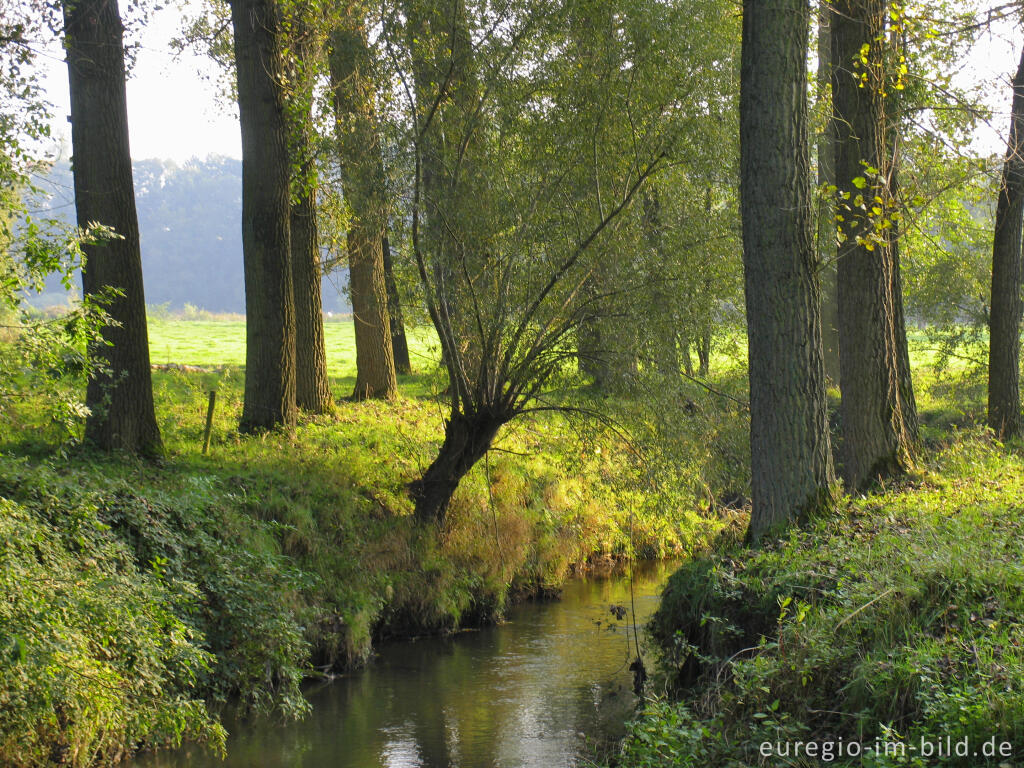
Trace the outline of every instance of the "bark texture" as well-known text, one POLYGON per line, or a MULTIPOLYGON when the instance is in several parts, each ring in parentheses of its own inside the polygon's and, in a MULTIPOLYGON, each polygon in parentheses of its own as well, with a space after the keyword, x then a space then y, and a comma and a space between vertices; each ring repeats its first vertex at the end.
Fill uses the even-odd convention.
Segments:
POLYGON ((73 168, 77 221, 82 228, 94 222, 111 227, 120 238, 85 247, 86 262, 82 275, 84 295, 94 297, 109 286, 123 293, 108 306, 110 317, 120 325, 103 328, 103 338, 110 344, 89 349, 90 356, 107 370, 89 380, 85 400, 91 412, 86 421, 85 438, 105 450, 121 449, 152 456, 163 452, 154 410, 139 235, 132 175, 126 102, 123 28, 116 0, 67 0, 63 3, 71 109, 73 168))
POLYGON ((394 274, 393 260, 389 240, 386 236, 382 243, 383 260, 388 300, 388 310, 396 372, 401 375, 409 375, 412 371, 411 363, 400 298, 394 274))
POLYGON ((1010 131, 997 205, 993 251, 991 299, 988 398, 988 425, 1002 440, 1021 433, 1021 408, 1019 387, 1020 369, 1020 328, 1022 317, 1022 223, 1024 219, 1024 51, 1014 81, 1010 131))
POLYGON ((290 233, 290 181, 289 138, 283 84, 282 33, 278 8, 274 0, 231 0, 243 161, 242 227, 247 326, 246 370, 241 432, 258 432, 276 427, 293 428, 296 420, 296 329, 290 233))
POLYGON ((397 396, 397 383, 384 263, 384 246, 387 224, 386 186, 375 107, 375 94, 365 21, 356 4, 350 4, 330 37, 329 63, 336 119, 343 191, 352 214, 347 237, 350 288, 357 356, 357 379, 353 395, 355 399, 376 398, 390 399, 397 396))
POLYGON ((793 521, 818 513, 832 504, 834 479, 827 420, 821 334, 818 265, 811 234, 811 205, 806 90, 806 53, 809 25, 809 7, 801 0, 744 0, 740 102, 741 200, 749 355, 753 510, 748 537, 755 541, 793 521))
MULTIPOLYGON (((826 378, 837 386, 840 380, 836 246, 835 197, 824 191, 818 198, 818 224, 817 241, 821 271, 822 299, 822 332, 824 361, 826 378)), ((830 2, 822 2, 818 9, 818 43, 817 100, 825 112, 825 122, 817 138, 817 182, 820 189, 835 185, 835 127, 833 119, 831 87, 832 69, 831 39, 833 10, 830 2)))
POLYGON ((290 132, 292 151, 293 192, 290 213, 290 236, 296 321, 296 404, 299 409, 315 414, 325 414, 333 411, 334 405, 327 374, 322 305, 322 272, 316 201, 317 182, 313 146, 312 111, 315 68, 319 42, 305 13, 295 23, 293 48, 296 55, 291 81, 298 85, 295 102, 288 111, 291 121, 290 132))
POLYGON ((885 3, 878 0, 839 0, 832 22, 833 86, 836 138, 837 211, 843 217, 837 263, 840 342, 840 369, 842 434, 842 473, 849 489, 859 489, 881 477, 900 473, 912 465, 917 432, 916 406, 911 385, 897 242, 896 159, 897 144, 886 115, 884 57, 885 3), (869 44, 866 63, 860 58, 864 44, 869 44))
POLYGON ((448 504, 462 478, 488 451, 499 429, 509 418, 503 414, 493 414, 475 413, 469 416, 455 412, 446 424, 445 438, 437 457, 420 478, 410 484, 409 493, 415 504, 415 515, 422 521, 443 525, 448 504))
POLYGON ((680 363, 677 342, 677 319, 671 311, 673 304, 662 279, 668 268, 668 256, 666 252, 664 226, 662 221, 660 199, 656 188, 651 188, 643 197, 642 227, 652 265, 652 282, 651 309, 656 316, 649 318, 650 329, 648 341, 649 349, 648 358, 654 362, 660 374, 670 382, 677 382, 680 377, 680 363))
POLYGON ((322 272, 316 212, 316 189, 301 190, 291 205, 290 224, 294 292, 296 311, 296 399, 297 407, 310 413, 323 414, 333 412, 334 404, 326 369, 326 355, 321 294, 322 272))

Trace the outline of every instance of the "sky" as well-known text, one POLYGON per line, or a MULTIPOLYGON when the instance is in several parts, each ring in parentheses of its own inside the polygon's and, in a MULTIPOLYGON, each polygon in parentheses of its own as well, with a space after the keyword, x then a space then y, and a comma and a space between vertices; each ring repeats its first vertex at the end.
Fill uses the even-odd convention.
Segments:
MULTIPOLYGON (((182 162, 191 158, 217 154, 241 158, 240 132, 236 108, 219 100, 215 81, 219 74, 207 58, 190 52, 174 55, 168 43, 178 32, 183 15, 198 4, 196 0, 185 0, 178 6, 155 12, 139 35, 141 46, 127 89, 132 155, 134 159, 162 158, 182 162)), ((1014 43, 1015 34, 1008 24, 1002 24, 996 32, 984 34, 957 78, 958 85, 981 81, 993 87, 990 104, 995 111, 991 126, 980 129, 973 145, 978 152, 1001 155, 1005 150, 1005 135, 1009 120, 1010 78, 1016 66, 1019 49, 1014 43)), ((46 54, 44 80, 50 100, 55 105, 53 135, 65 137, 66 146, 70 145, 67 73, 62 51, 56 43, 46 54)))
MULTIPOLYGON (((139 33, 140 49, 127 86, 131 154, 134 159, 162 158, 180 163, 193 157, 203 158, 213 154, 241 158, 241 140, 236 108, 218 99, 215 79, 220 74, 208 58, 189 52, 176 55, 170 50, 169 41, 177 35, 183 15, 179 9, 171 7, 155 13, 139 33)), ((69 103, 67 73, 62 50, 56 44, 46 51, 44 81, 48 97, 54 106, 53 134, 64 138, 65 146, 70 147, 69 103)))

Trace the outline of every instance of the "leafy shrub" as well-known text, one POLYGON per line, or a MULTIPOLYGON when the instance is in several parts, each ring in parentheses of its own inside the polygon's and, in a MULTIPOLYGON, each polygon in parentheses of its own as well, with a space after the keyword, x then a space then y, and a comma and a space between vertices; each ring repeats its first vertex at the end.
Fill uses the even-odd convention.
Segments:
POLYGON ((78 507, 59 526, 9 499, 0 501, 0 584, 4 598, 0 603, 0 757, 6 766, 39 765, 52 761, 79 767, 120 758, 127 745, 178 743, 184 738, 210 741, 215 748, 223 747, 224 732, 209 714, 196 686, 199 678, 207 673, 214 660, 192 628, 178 616, 183 606, 198 599, 198 592, 191 583, 166 580, 157 567, 139 567, 125 545, 109 538, 109 530, 89 507, 78 507))

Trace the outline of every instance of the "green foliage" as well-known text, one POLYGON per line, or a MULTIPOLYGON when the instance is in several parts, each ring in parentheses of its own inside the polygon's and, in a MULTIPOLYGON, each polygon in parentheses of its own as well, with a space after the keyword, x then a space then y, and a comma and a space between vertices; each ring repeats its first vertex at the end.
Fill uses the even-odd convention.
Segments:
POLYGON ((163 573, 161 560, 140 563, 122 540, 112 534, 95 500, 53 472, 36 472, 5 458, 0 481, 5 497, 13 482, 27 497, 23 502, 0 497, 0 586, 5 597, 0 603, 0 760, 11 767, 56 762, 79 767, 116 759, 137 744, 179 744, 183 738, 209 741, 214 749, 223 748, 224 734, 198 695, 197 684, 215 661, 186 617, 197 605, 200 595, 193 585, 163 573))
POLYGON ((982 758, 981 746, 991 738, 1011 743, 1019 760, 1024 737, 1024 601, 1024 571, 1021 567, 1022 520, 1013 505, 1023 489, 1024 465, 1019 454, 978 435, 963 435, 934 454, 917 484, 882 489, 877 496, 852 501, 842 519, 822 522, 761 550, 733 549, 687 562, 670 582, 653 627, 669 675, 687 685, 681 704, 654 703, 632 729, 620 765, 762 765, 760 746, 764 741, 898 742, 917 746, 951 737, 954 743, 966 738, 979 755, 921 758, 908 748, 907 759, 877 754, 868 761, 836 756, 835 765, 998 765, 1007 757, 982 758))
MULTIPOLYGON (((470 473, 455 496, 443 531, 416 524, 406 487, 437 449, 440 421, 433 368, 402 380, 404 396, 394 403, 345 403, 334 416, 306 419, 293 438, 274 434, 243 440, 235 429, 242 402, 242 373, 232 356, 245 349, 242 324, 166 319, 151 324, 154 360, 198 364, 198 370, 153 371, 157 411, 168 459, 157 467, 73 451, 52 459, 53 439, 43 432, 8 433, 0 447, 0 501, 12 510, 6 535, 22 600, 0 609, 20 612, 0 641, 11 655, 27 648, 22 694, 31 704, 3 710, 0 760, 44 765, 51 749, 76 748, 81 762, 110 760, 123 750, 188 738, 220 743, 215 708, 230 701, 258 711, 300 715, 305 709, 298 682, 316 670, 345 670, 365 660, 374 639, 442 632, 495 619, 512 599, 550 589, 590 562, 683 553, 705 546, 722 525, 694 514, 689 494, 661 495, 648 489, 643 463, 616 430, 555 412, 534 413, 502 432, 491 455, 470 473), (105 713, 101 728, 96 717, 61 720, 52 696, 34 684, 51 667, 31 649, 73 630, 84 634, 62 649, 68 670, 104 667, 104 681, 126 675, 145 656, 144 675, 112 699, 86 678, 58 677, 67 711, 105 713), (74 616, 62 607, 68 595, 41 577, 44 570, 66 577, 85 593, 74 616), (211 455, 200 454, 208 390, 218 390, 211 455), (31 560, 39 535, 60 543, 52 562, 31 560), (38 732, 32 750, 18 751, 26 728, 45 714, 51 726, 38 732)), ((328 325, 333 387, 347 390, 343 377, 354 375, 350 322, 328 325)), ((424 334, 412 333, 414 353, 436 360, 424 334)), ((598 405, 585 394, 574 402, 587 410, 598 405)))

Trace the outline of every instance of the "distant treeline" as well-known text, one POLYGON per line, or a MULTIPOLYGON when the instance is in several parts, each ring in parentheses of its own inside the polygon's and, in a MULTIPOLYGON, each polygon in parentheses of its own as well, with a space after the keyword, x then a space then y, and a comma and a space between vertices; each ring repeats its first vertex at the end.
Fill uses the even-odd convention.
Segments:
MULTIPOLYGON (((213 155, 205 159, 193 159, 180 164, 168 160, 150 159, 133 161, 133 172, 140 230, 146 302, 151 305, 166 305, 171 311, 183 310, 187 304, 214 313, 245 313, 241 228, 241 160, 213 155)), ((53 215, 74 224, 74 201, 72 175, 67 160, 58 163, 38 182, 46 197, 41 207, 52 209, 53 215)), ((339 268, 323 278, 323 307, 325 312, 348 313, 347 269, 339 268)), ((65 303, 67 296, 55 278, 42 296, 33 297, 33 305, 48 306, 65 303)))

